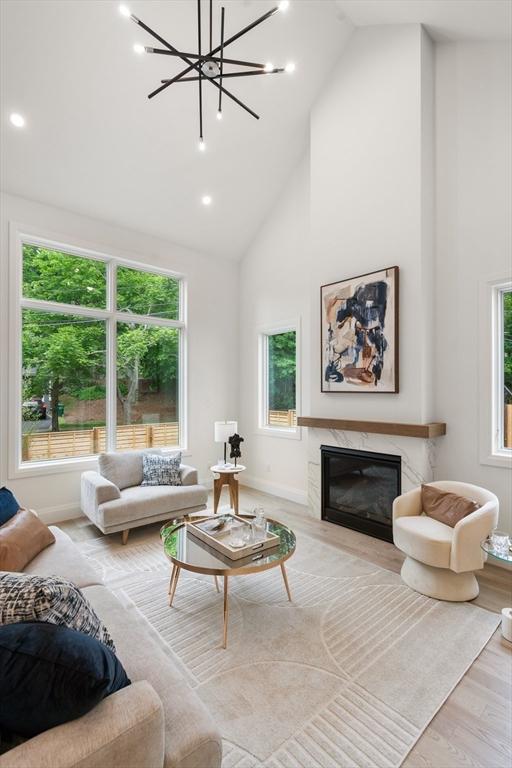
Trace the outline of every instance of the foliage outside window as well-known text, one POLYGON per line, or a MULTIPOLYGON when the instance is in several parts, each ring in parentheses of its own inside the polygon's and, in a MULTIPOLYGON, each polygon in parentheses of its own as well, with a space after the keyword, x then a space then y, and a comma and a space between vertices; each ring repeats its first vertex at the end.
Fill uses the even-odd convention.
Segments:
POLYGON ((499 343, 503 364, 502 368, 503 372, 503 379, 502 383, 503 393, 503 411, 501 414, 501 418, 503 425, 502 434, 503 436, 501 448, 512 449, 512 289, 508 289, 501 292, 501 305, 500 309, 501 319, 502 337, 499 343))
POLYGON ((25 243, 23 247, 22 316, 22 363, 21 413, 22 461, 29 462, 93 455, 109 448, 120 450, 158 446, 175 446, 180 444, 180 360, 184 325, 180 317, 180 282, 177 278, 119 264, 25 243), (109 274, 114 285, 115 306, 109 306, 109 274))
POLYGON ((266 333, 262 335, 263 347, 263 379, 262 384, 264 392, 263 403, 263 426, 267 427, 288 429, 296 427, 296 392, 297 384, 296 341, 296 330, 287 330, 282 332, 266 333))

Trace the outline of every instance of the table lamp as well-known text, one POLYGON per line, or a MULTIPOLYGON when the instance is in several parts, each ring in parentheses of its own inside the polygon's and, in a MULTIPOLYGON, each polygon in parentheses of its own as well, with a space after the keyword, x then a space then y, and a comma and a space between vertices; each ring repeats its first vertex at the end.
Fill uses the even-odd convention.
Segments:
POLYGON ((214 438, 215 442, 224 443, 224 465, 226 465, 226 445, 230 437, 237 432, 237 421, 216 421, 214 424, 214 438))

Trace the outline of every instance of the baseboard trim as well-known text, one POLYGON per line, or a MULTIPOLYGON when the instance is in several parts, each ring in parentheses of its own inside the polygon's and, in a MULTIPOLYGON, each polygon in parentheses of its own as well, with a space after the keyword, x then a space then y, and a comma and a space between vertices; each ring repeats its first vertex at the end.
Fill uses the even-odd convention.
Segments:
POLYGON ((241 485, 249 487, 259 491, 273 495, 306 506, 307 504, 307 491, 302 491, 295 488, 259 478, 243 473, 239 477, 241 485))
POLYGON ((83 516, 83 514, 78 503, 67 504, 57 505, 50 507, 37 508, 38 515, 43 522, 47 524, 54 524, 68 520, 78 518, 83 516))

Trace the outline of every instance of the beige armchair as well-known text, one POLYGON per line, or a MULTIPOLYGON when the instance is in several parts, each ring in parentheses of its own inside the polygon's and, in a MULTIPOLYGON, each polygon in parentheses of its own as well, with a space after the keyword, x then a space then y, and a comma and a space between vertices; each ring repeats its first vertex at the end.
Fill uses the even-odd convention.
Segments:
POLYGON ((175 517, 182 516, 206 509, 207 489, 198 482, 197 470, 192 467, 180 464, 181 486, 143 486, 143 453, 162 453, 158 448, 145 451, 140 450, 99 454, 99 472, 91 471, 84 472, 81 477, 81 508, 83 513, 105 534, 121 531, 123 544, 127 544, 129 529, 175 517))
POLYGON ((434 598, 451 601, 462 601, 474 599, 479 594, 479 587, 473 571, 483 568, 487 556, 479 545, 497 525, 499 508, 498 499, 492 492, 471 484, 452 481, 437 481, 429 484, 442 491, 454 493, 475 500, 480 506, 477 510, 460 520, 453 528, 424 514, 421 505, 421 488, 415 489, 396 498, 393 504, 393 539, 396 546, 407 555, 401 570, 402 580, 414 590, 434 598))

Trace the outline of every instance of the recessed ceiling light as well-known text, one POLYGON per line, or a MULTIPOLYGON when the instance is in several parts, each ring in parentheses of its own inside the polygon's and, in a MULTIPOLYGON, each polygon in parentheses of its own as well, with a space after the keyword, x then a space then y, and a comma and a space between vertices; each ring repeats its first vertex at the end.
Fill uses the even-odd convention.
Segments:
POLYGON ((274 66, 272 62, 267 62, 264 67, 264 71, 267 72, 272 72, 274 68, 274 66))
POLYGON ((133 47, 133 49, 137 54, 141 54, 145 53, 145 46, 139 43, 135 43, 133 47))
POLYGON ((285 66, 285 72, 290 74, 294 72, 296 68, 296 66, 294 62, 288 62, 285 66))
POLYGON ((24 127, 25 123, 25 118, 21 115, 18 113, 12 113, 9 118, 12 125, 19 128, 24 127))
POLYGON ((131 15, 131 13, 128 7, 124 5, 120 5, 119 8, 119 12, 122 16, 126 17, 130 17, 131 15))
POLYGON ((202 201, 203 205, 208 206, 212 203, 212 199, 210 195, 205 195, 202 197, 202 201))

